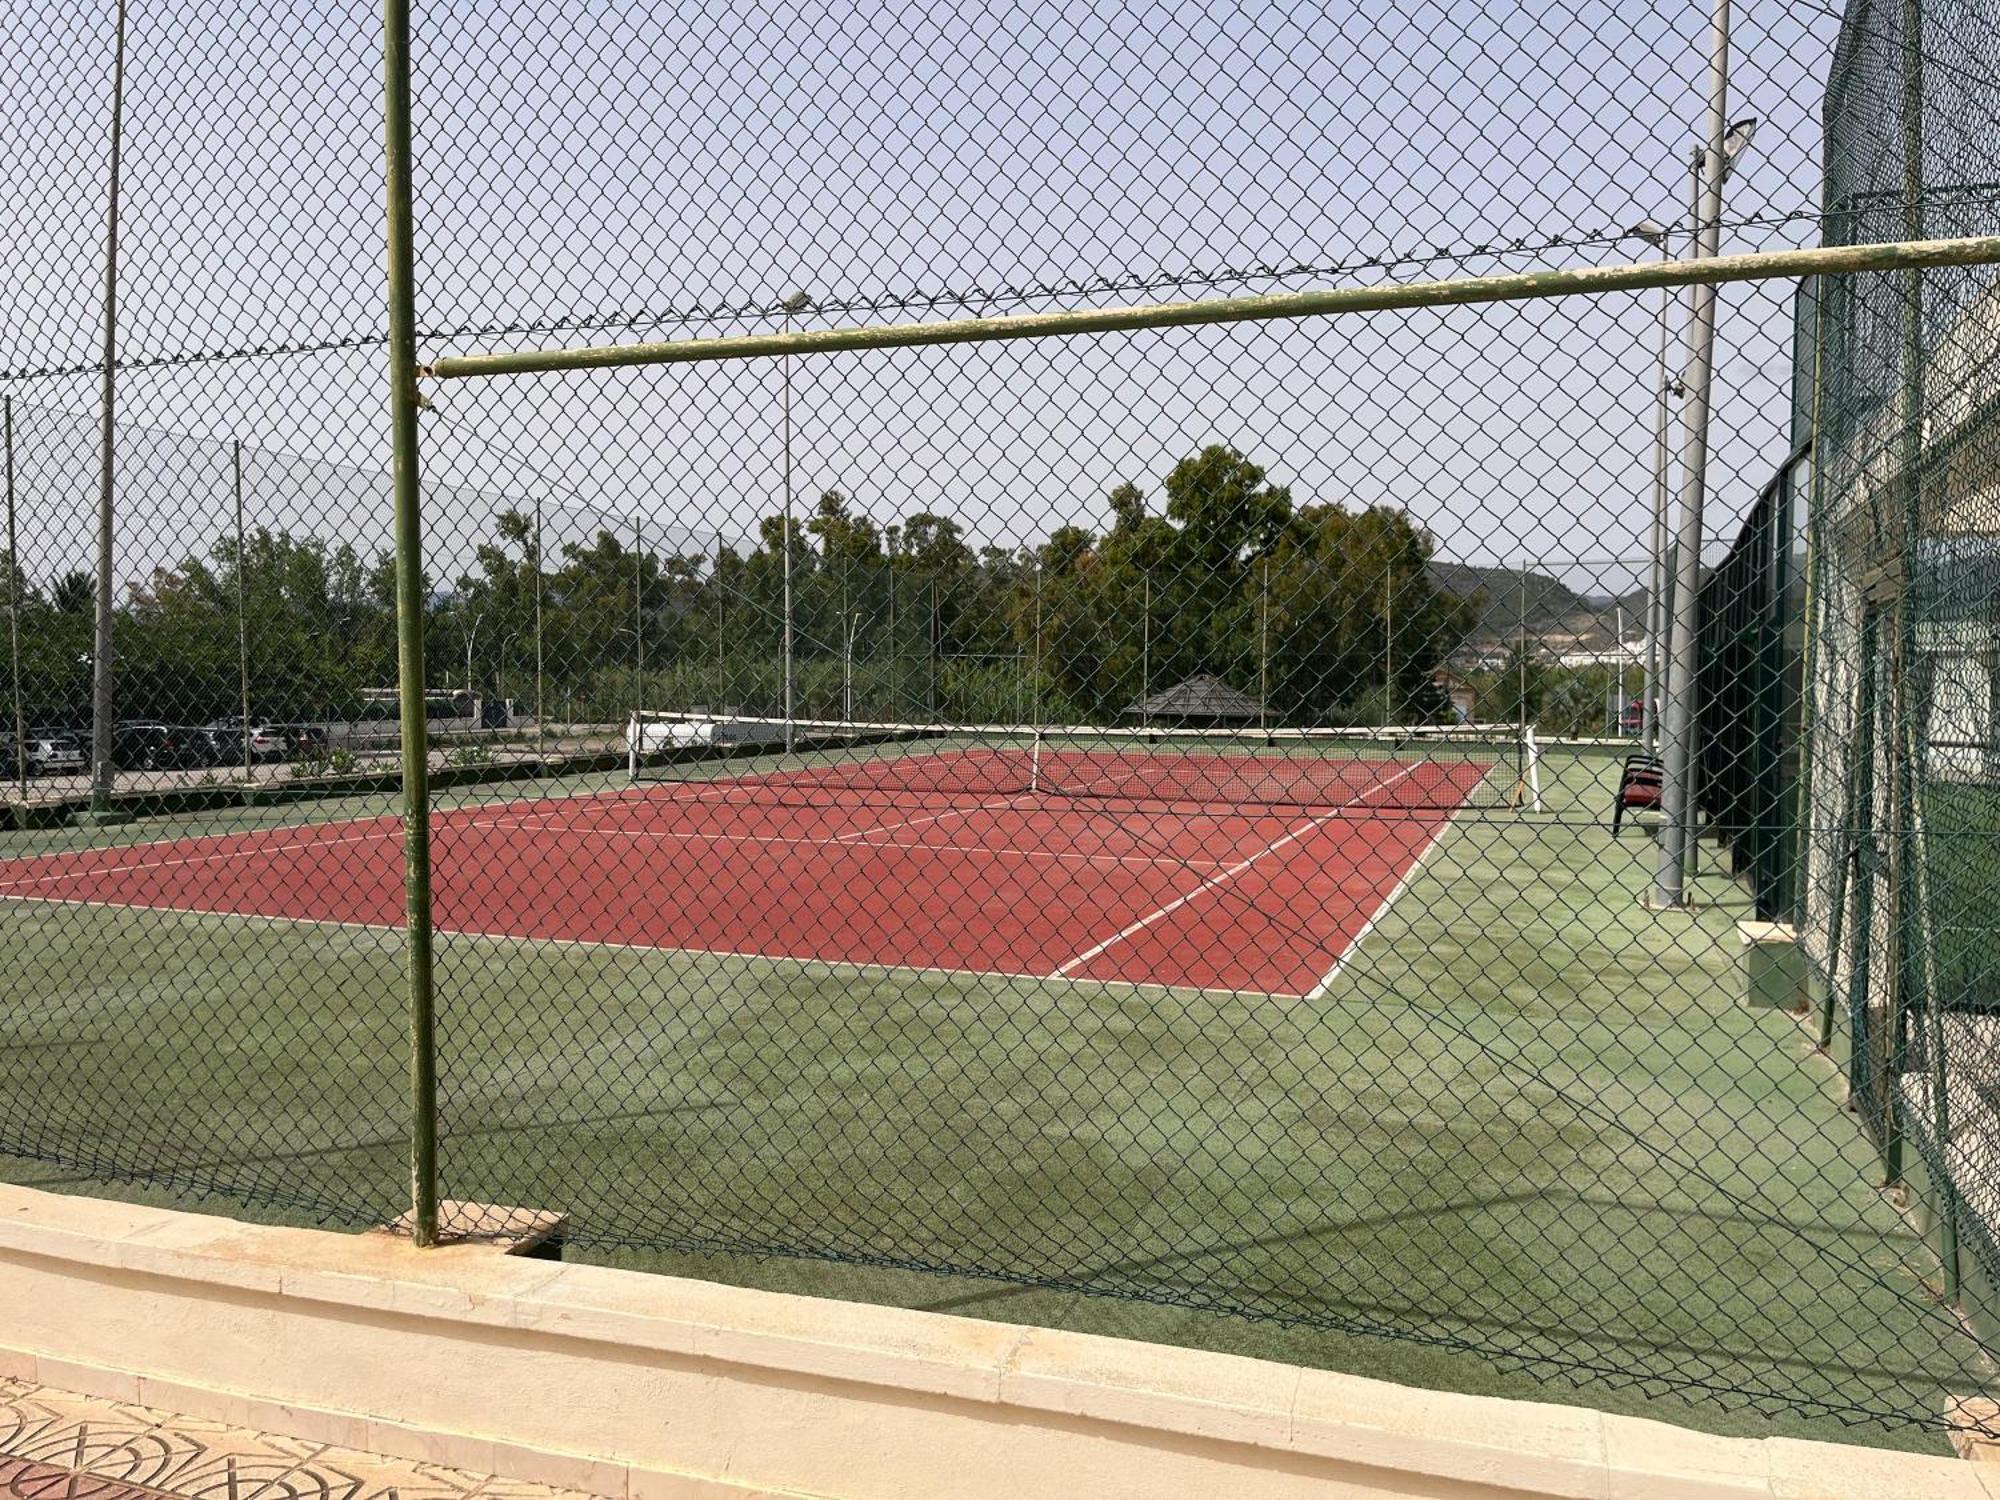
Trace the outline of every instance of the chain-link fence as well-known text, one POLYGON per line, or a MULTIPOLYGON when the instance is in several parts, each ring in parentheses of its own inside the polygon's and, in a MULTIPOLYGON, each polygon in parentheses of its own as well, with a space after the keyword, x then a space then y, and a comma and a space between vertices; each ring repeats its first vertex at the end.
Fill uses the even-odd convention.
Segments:
POLYGON ((1302 8, 731 6, 699 18, 612 7, 418 8, 405 54, 370 5, 26 7, 1 22, 0 162, 18 185, 0 336, 6 404, 9 826, 0 832, 0 1148, 16 1165, 360 1226, 451 1201, 566 1211, 576 1252, 780 1285, 1105 1326, 1104 1297, 1145 1308, 1115 1327, 1429 1383, 1585 1400, 1705 1423, 1935 1444, 1954 1399, 1987 1393, 2000 1120, 1989 1110, 1997 641, 1989 432, 2000 66, 1980 4, 1302 8))
MULTIPOLYGON (((1915 1182, 1942 1251, 1942 1289, 1988 1328, 1997 1255, 1990 1015, 1997 936, 1989 885, 2000 865, 1994 719, 2000 603, 1994 564, 2000 517, 1989 471, 1994 434, 1995 276, 1987 266, 1949 272, 1855 277, 1817 285, 1812 387, 1816 451, 1812 507, 1814 578, 1810 828, 1814 846, 1804 912, 1830 1036, 1844 1014, 1853 1094, 1896 1182, 1915 1182)), ((1858 9, 1843 36, 1828 108, 1827 238, 1858 244, 1992 224, 2000 176, 1991 60, 1959 26, 1993 20, 1977 6, 1873 6, 1858 9)))

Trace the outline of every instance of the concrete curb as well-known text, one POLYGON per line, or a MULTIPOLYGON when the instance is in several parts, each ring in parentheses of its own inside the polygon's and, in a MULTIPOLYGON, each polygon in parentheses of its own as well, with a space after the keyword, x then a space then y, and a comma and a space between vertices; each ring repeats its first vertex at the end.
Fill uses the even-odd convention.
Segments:
POLYGON ((1784 1439, 1727 1439, 1572 1407, 1434 1392, 1221 1354, 507 1256, 489 1245, 454 1245, 422 1253, 392 1237, 251 1226, 213 1217, 0 1188, 0 1372, 292 1435, 620 1497, 1153 1495, 1211 1492, 1237 1497, 1424 1496, 1439 1500, 1781 1497, 1785 1500, 2000 1500, 2000 1467, 1784 1439))

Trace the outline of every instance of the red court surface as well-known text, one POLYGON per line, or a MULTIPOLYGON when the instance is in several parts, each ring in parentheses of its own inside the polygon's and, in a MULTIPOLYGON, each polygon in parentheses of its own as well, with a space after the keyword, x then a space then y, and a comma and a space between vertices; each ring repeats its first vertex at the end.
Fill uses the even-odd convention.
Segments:
MULTIPOLYGON (((520 940, 573 941, 789 960, 1243 991, 1300 999, 1319 992, 1487 772, 1480 764, 1352 762, 1334 768, 1342 784, 1315 787, 1306 805, 1228 808, 1169 801, 1117 801, 981 790, 977 774, 951 790, 886 797, 823 783, 812 770, 458 809, 434 817, 434 915, 440 930, 520 940)), ((0 862, 0 897, 396 927, 403 919, 401 826, 381 818, 65 852, 0 862)))

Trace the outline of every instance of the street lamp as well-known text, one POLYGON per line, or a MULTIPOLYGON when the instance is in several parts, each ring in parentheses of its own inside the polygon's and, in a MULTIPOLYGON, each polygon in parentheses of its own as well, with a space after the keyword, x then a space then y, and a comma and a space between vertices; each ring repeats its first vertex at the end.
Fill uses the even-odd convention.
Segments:
MULTIPOLYGON (((1693 781, 1694 672, 1716 316, 1716 291, 1713 285, 1694 288, 1689 336, 1688 395, 1684 404, 1679 537, 1675 563, 1669 687, 1662 727, 1662 827, 1650 905, 1660 909, 1685 907, 1687 860, 1693 845, 1696 804, 1693 781)), ((1711 22, 1710 85, 1706 140, 1693 153, 1691 167, 1695 258, 1711 258, 1719 252, 1724 183, 1754 138, 1755 119, 1727 120, 1730 0, 1716 0, 1711 22)))
MULTIPOLYGON (((793 506, 791 391, 791 355, 781 355, 783 476, 782 582, 783 594, 783 690, 784 746, 787 755, 795 750, 795 670, 793 602, 793 506)), ((784 330, 790 332, 793 318, 810 307, 810 298, 804 291, 795 291, 782 300, 784 330)))
POLYGON ((1726 129, 1722 145, 1721 179, 1726 183, 1738 159, 1747 151, 1753 140, 1759 121, 1754 117, 1745 117, 1731 123, 1726 129))
MULTIPOLYGON (((1642 715, 1642 741, 1645 751, 1655 752, 1658 740, 1658 706, 1663 696, 1663 636, 1667 619, 1666 608, 1670 397, 1682 395, 1680 383, 1670 373, 1668 353, 1672 289, 1661 287, 1657 315, 1656 377, 1651 519, 1642 715)), ((1626 234, 1659 248, 1663 260, 1672 260, 1671 230, 1648 218, 1631 227, 1626 234)))
POLYGON ((475 612, 470 614, 470 623, 465 632, 465 658, 466 662, 465 681, 465 690, 468 701, 474 697, 473 672, 474 645, 479 624, 483 613, 475 612))

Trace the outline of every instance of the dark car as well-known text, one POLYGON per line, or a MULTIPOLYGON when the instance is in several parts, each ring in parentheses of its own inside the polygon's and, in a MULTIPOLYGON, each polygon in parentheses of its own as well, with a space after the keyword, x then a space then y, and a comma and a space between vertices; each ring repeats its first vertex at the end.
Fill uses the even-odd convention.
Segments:
POLYGON ((194 768, 206 764, 209 758, 208 741, 198 730, 159 723, 123 723, 115 729, 113 739, 113 762, 118 769, 152 771, 194 768))
POLYGON ((231 718, 216 720, 201 726, 195 731, 205 743, 208 764, 216 766, 240 766, 243 760, 244 733, 240 719, 231 718))

